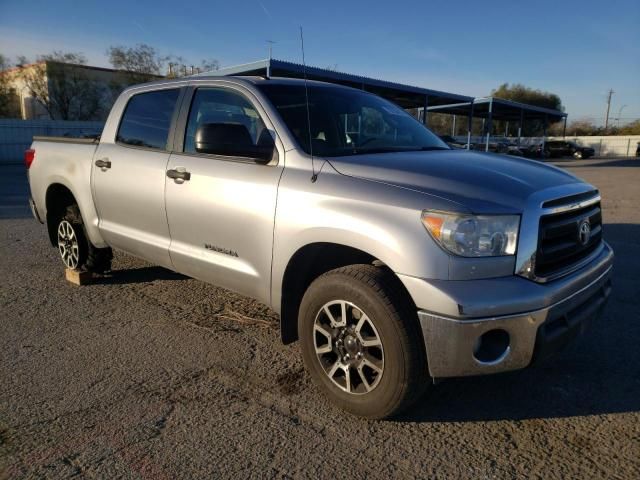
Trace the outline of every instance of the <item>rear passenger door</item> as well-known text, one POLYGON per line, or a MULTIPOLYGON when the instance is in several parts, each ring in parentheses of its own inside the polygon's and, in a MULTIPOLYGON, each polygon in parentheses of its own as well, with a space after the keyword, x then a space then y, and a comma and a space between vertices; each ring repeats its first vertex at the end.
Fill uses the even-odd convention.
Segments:
POLYGON ((264 301, 269 302, 274 220, 278 184, 283 168, 284 151, 266 114, 254 97, 247 90, 230 86, 201 86, 186 95, 176 134, 176 150, 170 158, 166 173, 183 172, 188 174, 188 179, 166 177, 166 205, 171 237, 170 253, 172 262, 178 271, 264 301), (195 137, 199 125, 214 124, 230 124, 247 131, 253 143, 258 146, 268 136, 275 139, 276 149, 271 161, 265 164, 229 151, 228 155, 205 154, 196 152, 195 137))
POLYGON ((170 239, 164 200, 165 172, 171 146, 169 135, 176 116, 181 89, 174 87, 134 93, 124 100, 126 104, 116 131, 110 134, 111 138, 102 138, 95 155, 92 170, 92 178, 94 197, 99 219, 99 228, 104 238, 109 245, 160 265, 171 267, 169 252, 170 239))

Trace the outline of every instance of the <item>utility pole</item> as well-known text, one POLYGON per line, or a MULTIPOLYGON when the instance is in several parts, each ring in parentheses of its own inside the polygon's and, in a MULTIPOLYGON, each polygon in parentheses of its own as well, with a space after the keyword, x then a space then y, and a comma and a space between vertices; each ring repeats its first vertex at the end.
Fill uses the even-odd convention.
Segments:
POLYGON ((606 114, 605 119, 605 130, 608 128, 609 116, 611 102, 612 96, 615 92, 611 88, 608 93, 607 106, 606 114))

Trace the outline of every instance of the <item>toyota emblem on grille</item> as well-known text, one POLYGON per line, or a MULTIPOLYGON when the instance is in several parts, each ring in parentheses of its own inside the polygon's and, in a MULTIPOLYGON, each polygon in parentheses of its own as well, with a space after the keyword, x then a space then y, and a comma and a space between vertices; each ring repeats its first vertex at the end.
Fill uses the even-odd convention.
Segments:
POLYGON ((588 220, 585 220, 580 223, 578 231, 578 237, 579 243, 583 246, 587 245, 590 239, 591 233, 591 229, 590 224, 588 220))

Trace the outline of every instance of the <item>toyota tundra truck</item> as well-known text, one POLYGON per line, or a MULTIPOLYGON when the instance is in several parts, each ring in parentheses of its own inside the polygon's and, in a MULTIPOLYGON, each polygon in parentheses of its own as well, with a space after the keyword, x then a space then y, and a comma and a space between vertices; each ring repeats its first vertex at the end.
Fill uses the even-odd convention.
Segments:
POLYGON ((523 158, 453 149, 395 104, 367 92, 327 83, 282 78, 198 76, 134 86, 123 92, 115 102, 99 140, 37 137, 25 155, 31 192, 31 208, 36 219, 46 225, 49 239, 67 268, 101 272, 111 269, 112 248, 264 302, 279 314, 281 338, 285 345, 298 340, 309 375, 333 402, 350 412, 368 418, 386 418, 404 410, 438 379, 503 372, 523 368, 558 351, 599 316, 610 293, 613 251, 604 240, 599 190, 563 170, 523 158))

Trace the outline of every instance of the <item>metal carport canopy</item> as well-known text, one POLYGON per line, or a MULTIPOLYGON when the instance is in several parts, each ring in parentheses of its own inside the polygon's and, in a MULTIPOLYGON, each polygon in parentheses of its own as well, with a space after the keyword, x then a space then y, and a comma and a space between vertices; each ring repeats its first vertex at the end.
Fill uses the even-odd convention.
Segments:
POLYGON ((485 151, 489 150, 490 140, 493 120, 518 121, 518 145, 520 145, 523 124, 525 120, 539 120, 543 122, 542 144, 544 148, 548 123, 564 120, 563 139, 565 135, 567 114, 558 110, 535 106, 494 97, 481 97, 468 102, 462 102, 446 105, 430 106, 426 109, 429 112, 468 116, 467 149, 471 149, 471 138, 472 118, 482 118, 487 120, 486 128, 483 120, 485 151))
MULTIPOLYGON (((389 100, 404 108, 423 108, 431 106, 449 105, 459 103, 471 102, 473 97, 423 88, 356 75, 306 65, 306 75, 308 79, 322 81, 339 84, 371 92, 389 100)), ((299 78, 303 78, 305 73, 305 67, 301 64, 275 59, 267 59, 241 65, 224 68, 213 72, 205 72, 200 75, 241 76, 265 76, 299 78)))
POLYGON ((522 113, 527 120, 535 119, 542 120, 546 120, 553 123, 561 120, 567 117, 566 113, 558 110, 535 106, 512 101, 494 97, 482 97, 466 102, 458 102, 447 105, 430 105, 427 110, 430 112, 451 114, 465 116, 469 115, 472 104, 473 104, 472 116, 478 118, 488 118, 490 114, 496 120, 519 120, 522 113))

